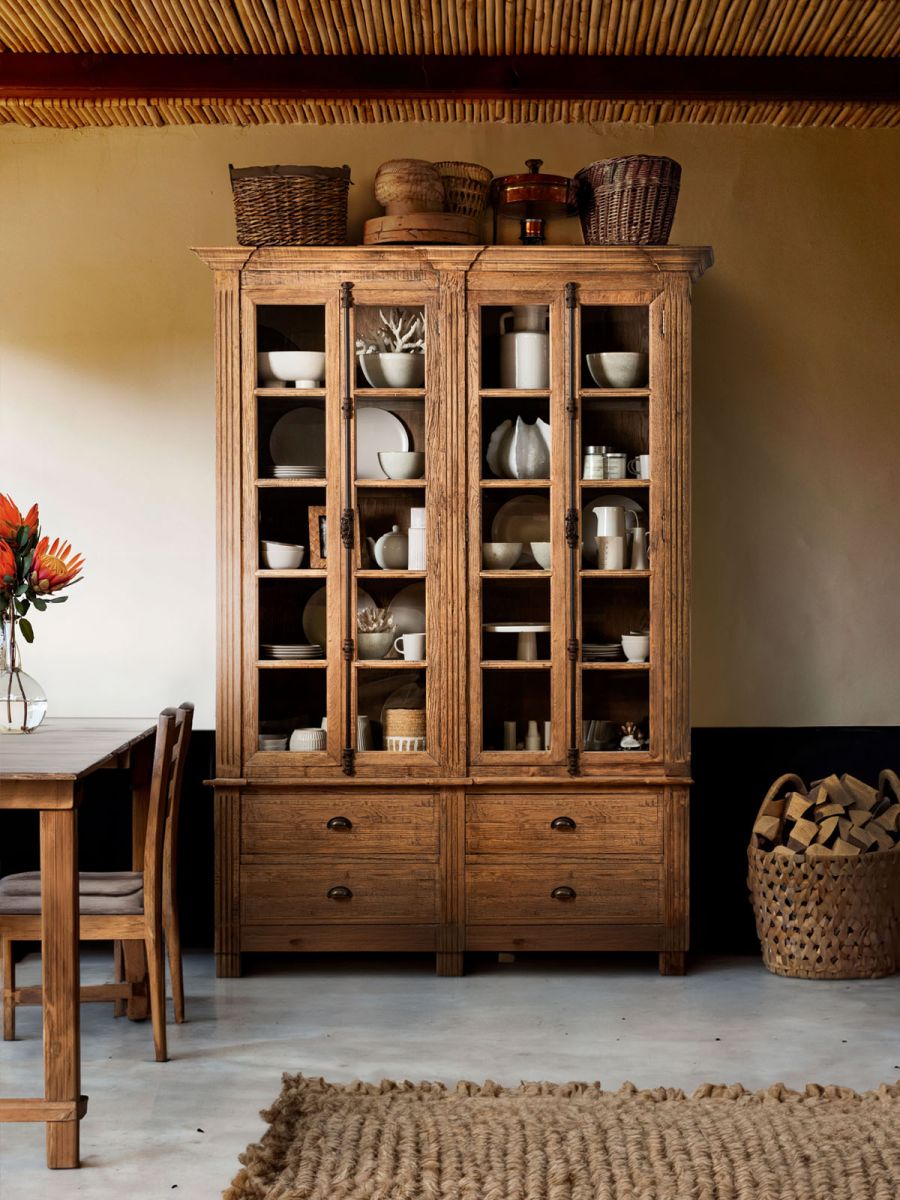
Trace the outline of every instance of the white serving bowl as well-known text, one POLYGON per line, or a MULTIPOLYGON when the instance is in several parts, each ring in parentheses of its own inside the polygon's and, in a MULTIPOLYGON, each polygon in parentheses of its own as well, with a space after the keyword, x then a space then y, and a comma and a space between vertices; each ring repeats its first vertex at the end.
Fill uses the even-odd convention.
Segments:
POLYGON ((486 570, 505 570, 511 568, 518 560, 521 555, 523 543, 519 542, 482 542, 482 557, 483 565, 486 570))
POLYGON ((414 451, 387 451, 378 453, 378 461, 388 478, 397 480, 418 479, 424 475, 425 461, 424 452, 414 451))
POLYGON ((549 570, 551 563, 551 542, 531 542, 530 546, 532 554, 540 567, 545 570, 549 570))
POLYGON ((357 632, 357 640, 358 658, 363 659, 382 659, 389 652, 397 635, 394 629, 384 632, 357 632))
POLYGON ((384 352, 376 352, 369 354, 358 354, 361 369, 370 386, 377 388, 418 388, 423 386, 425 374, 425 357, 424 353, 384 352))
POLYGON ((296 569, 302 564, 306 550, 303 545, 264 540, 261 543, 263 563, 267 568, 275 570, 291 570, 296 569))
POLYGON ((272 379, 293 384, 297 387, 312 388, 319 386, 324 379, 325 369, 325 353, 317 351, 273 351, 257 353, 259 378, 265 381, 272 379))
POLYGON ((631 388, 645 386, 647 381, 647 354, 640 352, 602 352, 586 355, 589 372, 599 388, 631 388))
POLYGON ((643 662, 647 660, 649 653, 649 635, 637 634, 639 635, 622 635, 621 642, 626 658, 629 662, 643 662))
POLYGON ((289 745, 290 751, 301 752, 319 751, 325 749, 327 736, 326 731, 319 728, 294 729, 290 736, 289 745))

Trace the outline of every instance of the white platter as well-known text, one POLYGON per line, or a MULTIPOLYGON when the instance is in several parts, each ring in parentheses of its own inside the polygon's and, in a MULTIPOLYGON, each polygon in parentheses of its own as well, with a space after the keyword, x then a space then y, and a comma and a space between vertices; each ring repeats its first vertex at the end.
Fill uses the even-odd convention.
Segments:
MULTIPOLYGON (((597 522, 592 514, 595 509, 607 507, 618 507, 634 513, 639 517, 646 517, 646 509, 631 497, 623 494, 607 493, 590 501, 583 510, 581 521, 583 557, 586 562, 596 565, 598 558, 595 538, 597 522)), ((646 520, 642 523, 646 526, 646 520)))
POLYGON ((400 451, 409 451, 409 434, 404 424, 397 416, 383 408, 359 406, 356 413, 357 479, 388 479, 378 459, 378 452, 400 451))
POLYGON ((426 633, 426 590, 424 582, 417 582, 399 590, 388 605, 388 612, 393 618, 398 634, 426 633))
MULTIPOLYGON (((316 644, 324 647, 327 642, 327 595, 325 587, 321 587, 314 592, 305 606, 302 618, 302 627, 311 644, 316 644)), ((371 596, 360 587, 357 591, 357 612, 367 608, 376 608, 375 603, 371 596)))
POLYGON ((535 563, 530 547, 531 542, 550 542, 549 500, 542 496, 520 495, 514 497, 501 506, 494 517, 491 528, 491 541, 496 542, 523 542, 523 550, 518 563, 535 563))
POLYGON ((303 407, 289 411, 277 421, 270 436, 269 449, 275 466, 315 466, 325 463, 325 415, 322 409, 303 407))

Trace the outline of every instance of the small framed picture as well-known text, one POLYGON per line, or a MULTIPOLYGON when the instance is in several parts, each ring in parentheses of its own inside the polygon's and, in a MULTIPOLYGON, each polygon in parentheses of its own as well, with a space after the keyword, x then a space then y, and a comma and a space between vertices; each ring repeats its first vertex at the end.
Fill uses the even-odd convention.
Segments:
POLYGON ((326 508, 310 506, 308 511, 309 515, 309 544, 310 554, 309 563, 311 568, 324 568, 327 564, 327 525, 326 508))

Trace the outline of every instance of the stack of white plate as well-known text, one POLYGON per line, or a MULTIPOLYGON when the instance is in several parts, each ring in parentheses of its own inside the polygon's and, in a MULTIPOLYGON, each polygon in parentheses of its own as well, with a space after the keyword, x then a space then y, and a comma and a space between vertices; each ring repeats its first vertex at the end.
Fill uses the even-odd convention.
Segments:
POLYGON ((288 740, 286 736, 273 734, 259 734, 259 751, 283 751, 287 749, 288 740))
POLYGON ((583 661, 613 661, 621 659, 622 655, 621 643, 584 643, 583 644, 583 661))
POLYGON ((272 469, 272 477, 280 479, 325 478, 325 468, 324 464, 308 465, 297 464, 295 465, 275 465, 272 469))
POLYGON ((322 645, 298 644, 262 644, 261 648, 263 657, 271 659, 296 660, 318 659, 324 657, 322 645))

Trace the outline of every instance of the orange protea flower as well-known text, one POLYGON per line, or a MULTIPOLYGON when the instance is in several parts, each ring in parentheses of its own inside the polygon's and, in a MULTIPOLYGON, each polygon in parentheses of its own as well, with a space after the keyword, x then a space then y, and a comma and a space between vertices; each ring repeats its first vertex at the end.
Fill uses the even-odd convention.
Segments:
POLYGON ((17 578, 17 564, 15 555, 11 546, 4 540, 0 539, 0 592, 13 586, 17 578), (3 578, 8 575, 12 577, 13 583, 12 585, 3 578))
POLYGON ((30 536, 34 537, 38 529, 38 505, 34 503, 24 518, 19 509, 9 496, 0 494, 0 538, 11 539, 15 538, 20 527, 24 525, 29 528, 30 536))
POLYGON ((70 543, 64 543, 57 537, 50 546, 48 537, 43 537, 35 548, 30 577, 30 583, 34 592, 40 596, 55 592, 75 582, 82 568, 84 561, 80 555, 73 554, 70 543))

